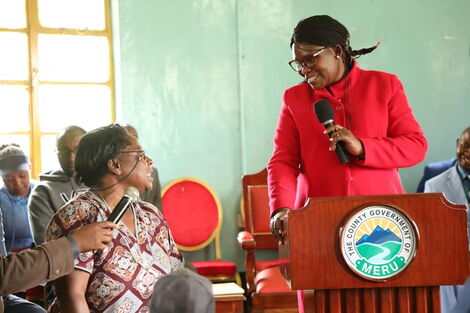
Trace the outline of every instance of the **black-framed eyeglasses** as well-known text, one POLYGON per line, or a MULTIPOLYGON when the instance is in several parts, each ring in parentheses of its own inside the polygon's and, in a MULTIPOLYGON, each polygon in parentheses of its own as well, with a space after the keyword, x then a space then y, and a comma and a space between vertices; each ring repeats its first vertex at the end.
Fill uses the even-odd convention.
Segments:
POLYGON ((138 161, 143 160, 145 160, 147 157, 144 151, 145 150, 122 150, 118 152, 121 153, 138 153, 138 161))
POLYGON ((295 71, 300 73, 303 69, 305 65, 306 66, 310 68, 314 66, 316 62, 316 58, 326 49, 329 47, 325 47, 320 49, 316 52, 300 61, 294 60, 288 62, 289 66, 295 71))

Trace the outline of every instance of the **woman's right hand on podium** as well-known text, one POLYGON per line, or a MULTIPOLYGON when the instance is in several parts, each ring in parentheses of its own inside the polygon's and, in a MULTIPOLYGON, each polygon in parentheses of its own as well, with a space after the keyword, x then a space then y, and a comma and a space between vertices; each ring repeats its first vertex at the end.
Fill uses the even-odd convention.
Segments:
POLYGON ((270 229, 276 240, 281 241, 282 241, 283 237, 284 230, 283 223, 283 218, 287 215, 290 210, 289 208, 282 208, 278 210, 277 210, 275 214, 272 217, 270 221, 270 229))

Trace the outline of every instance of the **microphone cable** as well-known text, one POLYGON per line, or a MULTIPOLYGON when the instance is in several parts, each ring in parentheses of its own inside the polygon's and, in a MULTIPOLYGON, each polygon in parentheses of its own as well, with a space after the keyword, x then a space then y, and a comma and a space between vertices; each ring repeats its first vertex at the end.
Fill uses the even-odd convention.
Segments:
POLYGON ((133 172, 137 166, 138 164, 141 160, 139 157, 136 162, 132 168, 129 172, 128 174, 127 174, 122 178, 116 182, 112 184, 109 186, 102 188, 97 189, 93 188, 90 188, 91 191, 103 191, 113 187, 120 183, 129 177, 133 172))

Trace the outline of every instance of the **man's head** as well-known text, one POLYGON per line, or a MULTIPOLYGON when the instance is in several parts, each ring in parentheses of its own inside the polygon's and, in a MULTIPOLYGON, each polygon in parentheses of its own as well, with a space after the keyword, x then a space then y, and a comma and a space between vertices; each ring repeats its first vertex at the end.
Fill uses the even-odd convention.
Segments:
POLYGON ((131 125, 125 122, 120 123, 118 124, 123 127, 129 134, 137 138, 137 139, 139 138, 138 135, 137 130, 131 125))
POLYGON ((470 171, 470 127, 467 127, 461 134, 459 138, 457 139, 456 144, 456 154, 457 160, 462 168, 468 171, 470 171))
POLYGON ((68 126, 58 133, 56 143, 56 148, 59 162, 62 169, 67 176, 73 176, 75 173, 74 165, 75 161, 75 153, 81 138, 86 132, 81 128, 77 126, 68 126))

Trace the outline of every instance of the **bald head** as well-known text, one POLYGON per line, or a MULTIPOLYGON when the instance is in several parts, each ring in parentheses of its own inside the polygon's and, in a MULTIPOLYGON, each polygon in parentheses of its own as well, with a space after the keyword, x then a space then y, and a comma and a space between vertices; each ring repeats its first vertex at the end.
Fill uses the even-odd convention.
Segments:
POLYGON ((470 126, 468 127, 462 131, 462 132, 460 136, 461 137, 466 134, 469 134, 470 132, 470 126))
POLYGON ((138 135, 137 131, 133 126, 129 124, 124 122, 125 123, 119 123, 119 125, 123 127, 129 134, 137 138, 138 140, 138 135))
POLYGON ((67 137, 71 135, 72 134, 78 133, 82 135, 86 133, 86 131, 82 128, 78 126, 72 125, 73 126, 68 126, 63 129, 57 134, 56 141, 56 146, 58 146, 60 141, 64 139, 64 137, 67 137))

